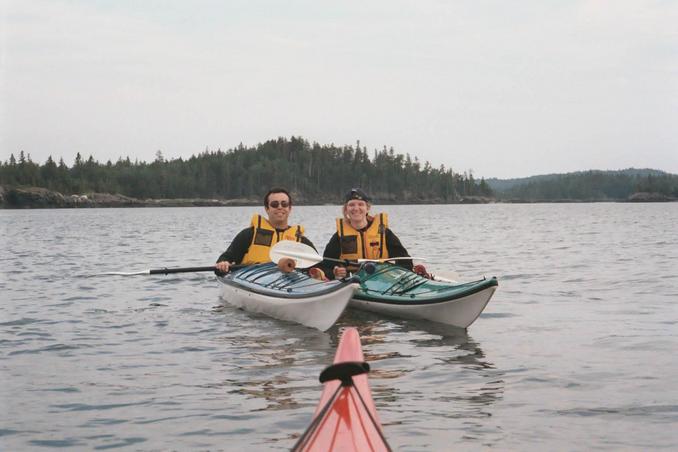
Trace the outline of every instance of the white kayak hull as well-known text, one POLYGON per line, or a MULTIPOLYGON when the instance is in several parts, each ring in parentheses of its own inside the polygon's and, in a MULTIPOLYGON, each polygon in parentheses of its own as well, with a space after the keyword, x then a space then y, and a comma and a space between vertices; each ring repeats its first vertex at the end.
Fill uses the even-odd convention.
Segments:
POLYGON ((467 328, 476 320, 483 311, 494 293, 497 287, 493 286, 466 296, 450 300, 427 304, 414 304, 408 305, 369 300, 354 297, 348 305, 352 308, 407 319, 418 319, 442 323, 460 328, 467 328))
POLYGON ((330 328, 338 319, 345 309, 354 291, 354 285, 347 285, 336 291, 326 295, 295 299, 283 299, 252 292, 235 286, 224 285, 221 294, 223 300, 236 307, 241 308, 249 312, 265 314, 276 319, 294 322, 324 331, 330 328))

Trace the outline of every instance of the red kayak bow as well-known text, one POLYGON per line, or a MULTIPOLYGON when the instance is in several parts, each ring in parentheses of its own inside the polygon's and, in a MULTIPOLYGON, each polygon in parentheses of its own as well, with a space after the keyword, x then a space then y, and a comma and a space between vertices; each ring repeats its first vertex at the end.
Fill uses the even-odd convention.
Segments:
POLYGON ((371 394, 367 377, 369 366, 364 360, 358 331, 352 327, 344 330, 338 346, 333 365, 325 369, 320 376, 320 381, 325 385, 311 424, 293 447, 293 451, 391 451, 384 437, 371 394))

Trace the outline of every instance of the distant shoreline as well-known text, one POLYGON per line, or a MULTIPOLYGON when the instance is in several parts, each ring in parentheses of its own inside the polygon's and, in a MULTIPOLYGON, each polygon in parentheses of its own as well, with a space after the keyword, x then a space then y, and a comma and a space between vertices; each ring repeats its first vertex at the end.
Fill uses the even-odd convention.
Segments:
POLYGON ((127 207, 198 207, 213 206, 218 207, 255 205, 261 203, 257 200, 244 198, 227 200, 193 198, 195 199, 139 199, 118 194, 94 193, 66 195, 40 187, 0 187, 0 207, 7 209, 63 208, 104 208, 127 207))
MULTIPOLYGON (((138 199, 118 194, 96 193, 66 195, 40 187, 0 187, 0 209, 73 208, 162 207, 217 207, 256 206, 261 204, 261 200, 249 198, 225 199, 205 199, 201 198, 183 199, 138 199)), ((494 203, 507 204, 566 203, 632 202, 674 202, 678 200, 658 193, 635 193, 627 199, 597 199, 581 200, 577 199, 547 200, 501 199, 477 196, 471 196, 463 197, 453 202, 443 202, 437 199, 420 199, 415 202, 402 202, 395 199, 377 202, 382 205, 405 204, 409 205, 432 204, 490 204, 494 203)), ((338 199, 333 202, 308 203, 302 200, 296 202, 297 205, 340 205, 342 201, 338 199)))
MULTIPOLYGON (((260 198, 214 199, 197 198, 185 199, 139 199, 118 194, 94 193, 66 195, 40 187, 0 187, 0 208, 7 209, 66 208, 105 208, 128 207, 142 208, 147 207, 216 207, 257 206, 263 204, 260 198)), ((410 205, 425 204, 487 204, 497 202, 494 198, 475 196, 466 196, 453 203, 446 203, 438 199, 420 199, 415 202, 405 203, 410 205)), ((313 203, 295 197, 295 205, 341 205, 341 200, 323 200, 313 203)), ((384 205, 401 204, 396 199, 379 202, 384 205)))

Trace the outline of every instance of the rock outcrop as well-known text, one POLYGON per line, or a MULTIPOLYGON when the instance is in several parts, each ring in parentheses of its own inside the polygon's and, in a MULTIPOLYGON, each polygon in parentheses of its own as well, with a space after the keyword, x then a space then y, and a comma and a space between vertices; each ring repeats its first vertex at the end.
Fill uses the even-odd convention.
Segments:
POLYGON ((230 206, 253 205, 259 204, 260 200, 246 199, 233 199, 229 200, 209 199, 138 199, 118 194, 96 193, 66 195, 40 187, 0 187, 0 208, 80 208, 109 207, 175 207, 208 206, 230 206))
POLYGON ((678 198, 668 196, 661 193, 651 192, 637 192, 628 197, 627 202, 665 202, 678 201, 678 198))
POLYGON ((13 208, 35 208, 58 207, 67 207, 67 199, 60 193, 51 191, 45 188, 35 187, 27 187, 23 188, 4 188, 3 206, 13 208))

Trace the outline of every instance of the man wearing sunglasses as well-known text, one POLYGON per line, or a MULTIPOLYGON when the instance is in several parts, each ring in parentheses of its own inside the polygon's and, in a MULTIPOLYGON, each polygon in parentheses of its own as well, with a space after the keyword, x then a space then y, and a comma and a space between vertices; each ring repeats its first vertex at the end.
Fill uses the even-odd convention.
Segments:
POLYGON ((288 191, 282 188, 273 188, 264 196, 264 206, 267 214, 267 218, 257 214, 252 217, 250 226, 237 234, 226 251, 218 257, 216 267, 219 273, 228 273, 231 265, 238 264, 250 265, 260 263, 270 262, 269 252, 271 247, 282 240, 292 240, 304 243, 315 249, 314 245, 304 236, 304 228, 300 225, 289 225, 288 220, 292 207, 292 199, 288 191))

